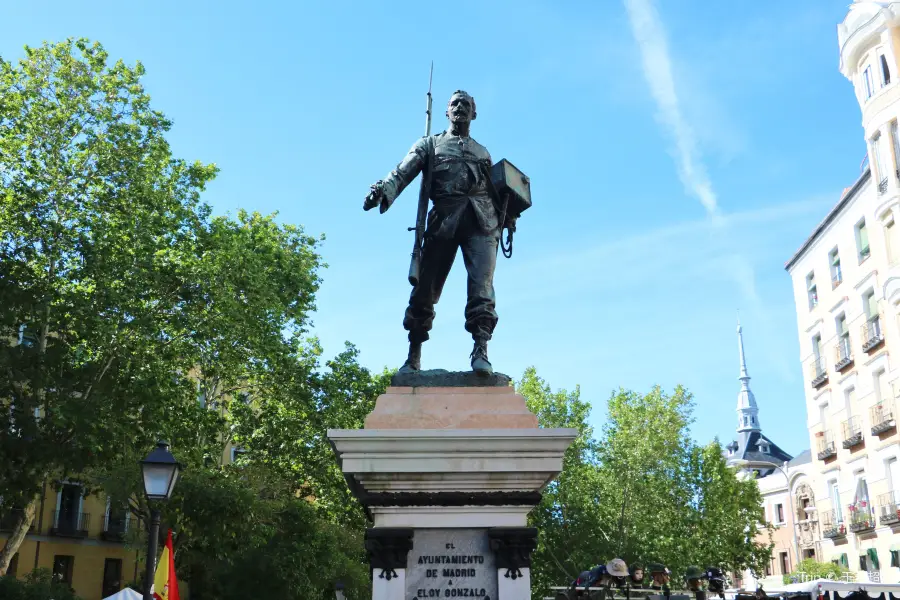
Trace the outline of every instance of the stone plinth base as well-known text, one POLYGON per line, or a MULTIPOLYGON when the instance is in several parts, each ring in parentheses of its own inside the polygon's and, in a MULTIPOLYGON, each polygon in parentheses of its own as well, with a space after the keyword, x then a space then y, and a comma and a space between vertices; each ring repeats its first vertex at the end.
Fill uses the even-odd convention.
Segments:
POLYGON ((511 386, 497 387, 390 387, 376 401, 375 409, 365 419, 365 429, 389 430, 402 429, 511 429, 538 428, 537 417, 528 411, 524 397, 516 393, 511 386))
POLYGON ((476 386, 451 385, 460 378, 455 374, 443 374, 439 377, 420 374, 406 381, 410 386, 392 386, 379 397, 362 430, 328 430, 328 435, 351 489, 375 525, 368 531, 366 545, 373 571, 374 599, 387 600, 439 597, 480 597, 486 600, 526 600, 530 595, 530 556, 536 544, 537 531, 527 527, 527 514, 540 500, 542 488, 560 472, 565 451, 577 434, 576 429, 542 429, 526 406, 524 398, 498 378, 476 386), (428 381, 440 382, 442 386, 416 385, 428 381))

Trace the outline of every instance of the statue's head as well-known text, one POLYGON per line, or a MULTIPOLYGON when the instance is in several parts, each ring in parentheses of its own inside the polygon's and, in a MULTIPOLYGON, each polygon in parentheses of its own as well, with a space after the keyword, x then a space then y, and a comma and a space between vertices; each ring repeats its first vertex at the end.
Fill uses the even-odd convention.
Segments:
POLYGON ((476 118, 476 108, 474 98, 466 92, 461 90, 457 90, 452 95, 448 103, 447 108, 446 115, 452 124, 456 125, 467 124, 476 118))

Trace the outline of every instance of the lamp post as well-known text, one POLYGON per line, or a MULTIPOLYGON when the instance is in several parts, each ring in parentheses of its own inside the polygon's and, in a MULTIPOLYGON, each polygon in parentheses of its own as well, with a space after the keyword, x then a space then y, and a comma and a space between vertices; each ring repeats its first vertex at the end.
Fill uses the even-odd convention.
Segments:
POLYGON ((345 596, 343 592, 344 588, 344 583, 338 580, 335 584, 335 600, 345 600, 345 596))
POLYGON ((144 584, 144 600, 153 600, 151 590, 155 573, 155 562, 158 549, 159 527, 161 518, 157 502, 169 500, 180 472, 181 466, 169 451, 169 446, 166 442, 160 441, 157 446, 141 463, 144 489, 151 512, 146 569, 146 574, 144 584))
POLYGON ((789 507, 792 517, 792 535, 796 564, 798 569, 801 561, 799 551, 799 543, 797 535, 796 523, 794 521, 797 516, 794 510, 793 500, 788 472, 788 462, 784 461, 782 465, 773 462, 763 461, 738 460, 731 463, 735 466, 742 469, 749 468, 771 468, 776 469, 782 473, 785 477, 788 493, 789 507))

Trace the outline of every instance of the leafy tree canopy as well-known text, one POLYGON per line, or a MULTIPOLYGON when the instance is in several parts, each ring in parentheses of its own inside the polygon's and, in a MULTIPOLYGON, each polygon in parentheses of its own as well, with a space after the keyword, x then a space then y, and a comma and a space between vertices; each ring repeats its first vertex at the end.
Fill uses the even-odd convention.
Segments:
POLYGON ((765 527, 760 495, 755 481, 740 481, 725 461, 718 441, 701 447, 691 440, 689 429, 692 422, 693 401, 690 393, 679 387, 670 395, 657 388, 644 395, 621 389, 612 394, 607 404, 607 419, 596 440, 587 421, 591 406, 580 397, 580 390, 555 392, 530 367, 516 386, 544 427, 575 427, 580 433, 565 455, 562 473, 546 490, 541 504, 531 513, 531 523, 541 531, 532 569, 533 598, 545 597, 551 585, 568 585, 581 572, 617 556, 631 563, 663 562, 673 571, 675 582, 688 565, 718 566, 726 570, 762 569, 771 548, 752 539, 759 527, 765 527))

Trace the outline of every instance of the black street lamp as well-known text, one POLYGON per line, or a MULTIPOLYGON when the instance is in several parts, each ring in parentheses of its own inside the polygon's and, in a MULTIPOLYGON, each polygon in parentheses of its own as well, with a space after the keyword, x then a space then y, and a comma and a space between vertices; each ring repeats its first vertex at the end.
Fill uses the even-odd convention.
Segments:
POLYGON ((160 518, 160 512, 157 506, 157 501, 169 501, 180 472, 181 466, 169 451, 169 445, 165 442, 159 441, 155 449, 141 462, 141 466, 145 493, 151 510, 151 515, 146 566, 146 574, 144 584, 144 600, 152 600, 151 588, 155 574, 155 564, 158 545, 160 518))
POLYGON ((344 588, 343 582, 339 581, 335 583, 335 600, 346 600, 343 592, 344 588))

